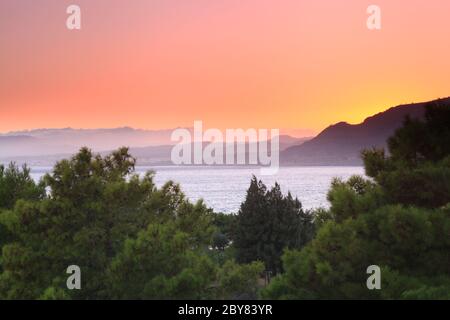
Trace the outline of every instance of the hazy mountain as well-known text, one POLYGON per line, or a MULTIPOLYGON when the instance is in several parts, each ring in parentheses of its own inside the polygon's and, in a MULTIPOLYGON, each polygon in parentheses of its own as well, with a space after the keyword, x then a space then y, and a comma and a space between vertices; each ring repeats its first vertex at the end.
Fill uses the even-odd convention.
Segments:
POLYGON ((282 151, 290 147, 300 145, 307 141, 312 139, 314 137, 308 137, 298 138, 287 135, 280 135, 279 138, 280 151, 282 151))
MULTIPOLYGON (((340 122, 325 129, 316 137, 299 146, 294 146, 287 149, 281 153, 282 164, 289 165, 359 165, 363 163, 360 157, 360 151, 365 148, 376 147, 385 147, 387 139, 393 134, 395 130, 401 126, 404 119, 407 115, 413 118, 421 118, 424 114, 426 102, 422 103, 403 105, 391 108, 366 119, 362 123, 353 125, 345 122, 340 122)), ((450 100, 449 97, 443 100, 450 100)))
MULTIPOLYGON (((170 138, 173 129, 167 130, 142 130, 125 127, 112 129, 74 129, 70 128, 58 129, 42 129, 11 132, 4 134, 0 134, 0 163, 6 163, 12 161, 19 163, 26 163, 37 166, 45 166, 52 165, 56 161, 68 157, 78 151, 81 147, 86 146, 96 152, 107 153, 122 146, 129 146, 132 154, 138 159, 138 163, 147 165, 164 164, 171 164, 170 157, 173 143, 170 138)), ((280 135, 280 151, 294 145, 298 145, 311 138, 297 138, 286 135, 280 135)))
MULTIPOLYGON (((142 130, 125 127, 113 129, 43 129, 12 132, 5 134, 0 134, 0 162, 5 163, 11 161, 21 163, 26 162, 32 165, 52 165, 55 161, 66 158, 79 150, 82 146, 87 146, 96 152, 106 153, 122 146, 129 146, 131 152, 138 160, 138 164, 145 165, 171 164, 170 158, 173 142, 169 139, 173 130, 142 130)), ((340 122, 327 128, 314 138, 297 138, 284 134, 280 134, 280 159, 282 165, 361 165, 360 151, 365 148, 386 146, 386 141, 402 123, 406 115, 416 118, 423 117, 425 102, 394 107, 366 119, 362 123, 353 125, 345 122, 340 122)), ((246 148, 246 157, 249 156, 247 143, 246 148)))
POLYGON ((12 132, 0 135, 0 157, 27 156, 68 153, 73 153, 83 146, 88 146, 96 151, 101 151, 113 149, 123 146, 138 147, 167 144, 171 144, 170 137, 172 130, 140 130, 127 127, 122 128, 108 129, 74 129, 70 128, 58 129, 41 129, 26 131, 20 131, 12 132), (14 140, 14 148, 12 145, 14 140))
MULTIPOLYGON (((140 148, 131 148, 130 151, 133 156, 137 158, 138 161, 138 165, 152 165, 157 164, 164 165, 168 165, 172 164, 171 159, 171 153, 173 146, 171 145, 165 145, 161 146, 152 146, 140 148)), ((285 150, 290 147, 300 145, 306 141, 312 139, 308 137, 302 138, 297 138, 286 135, 279 135, 279 150, 281 151, 285 150)), ((249 144, 246 142, 245 147, 245 154, 247 160, 249 156, 249 144)), ((226 144, 223 144, 223 153, 225 156, 226 144)), ((204 142, 202 147, 205 147, 210 143, 204 142)), ((236 156, 238 152, 237 146, 235 146, 235 150, 236 156)), ((195 150, 192 144, 191 146, 191 150, 195 150)))
POLYGON ((35 138, 30 136, 20 135, 12 135, 10 136, 0 136, 0 157, 3 155, 12 155, 10 156, 18 155, 24 152, 24 150, 31 150, 35 146, 37 142, 35 138))

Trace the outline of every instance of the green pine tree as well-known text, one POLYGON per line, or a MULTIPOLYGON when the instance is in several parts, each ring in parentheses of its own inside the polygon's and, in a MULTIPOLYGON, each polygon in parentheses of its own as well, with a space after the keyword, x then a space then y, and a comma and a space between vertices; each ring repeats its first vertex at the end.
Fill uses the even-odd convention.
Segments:
POLYGON ((281 260, 281 256, 286 248, 299 248, 307 242, 312 233, 311 231, 313 226, 311 217, 302 210, 301 204, 297 199, 293 199, 290 193, 286 196, 281 193, 280 186, 277 184, 270 190, 260 181, 253 177, 245 199, 237 216, 234 240, 234 246, 236 249, 237 261, 244 263, 248 263, 254 261, 264 261, 266 270, 276 274, 282 270, 281 260))

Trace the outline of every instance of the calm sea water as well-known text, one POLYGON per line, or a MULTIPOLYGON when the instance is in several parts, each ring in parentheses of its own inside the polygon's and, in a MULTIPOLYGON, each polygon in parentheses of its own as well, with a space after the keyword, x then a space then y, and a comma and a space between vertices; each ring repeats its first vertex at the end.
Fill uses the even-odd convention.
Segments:
MULTIPOLYGON (((173 180, 181 185, 182 189, 189 199, 195 201, 202 198, 208 206, 212 207, 215 211, 228 213, 237 212, 244 198, 253 174, 262 180, 266 185, 271 186, 278 181, 284 194, 289 191, 301 201, 304 208, 329 207, 326 196, 333 178, 338 177, 346 179, 355 174, 364 175, 364 167, 282 167, 276 176, 260 176, 259 168, 239 167, 225 167, 159 166, 157 167, 137 167, 136 171, 141 174, 153 169, 156 173, 155 182, 159 187, 169 180, 173 180)), ((40 179, 45 173, 50 171, 51 167, 32 167, 32 175, 35 180, 40 179)))

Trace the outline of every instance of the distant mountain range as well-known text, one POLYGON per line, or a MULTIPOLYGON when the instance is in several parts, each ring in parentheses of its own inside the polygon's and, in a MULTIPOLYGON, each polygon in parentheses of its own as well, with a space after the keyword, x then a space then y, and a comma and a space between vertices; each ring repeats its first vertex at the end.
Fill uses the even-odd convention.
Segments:
MULTIPOLYGON (((163 145, 161 146, 154 146, 138 148, 130 148, 130 152, 133 156, 137 158, 139 165, 171 165, 171 152, 174 145, 163 145)), ((279 148, 280 152, 281 152, 293 146, 299 145, 311 139, 310 137, 298 138, 293 137, 286 135, 279 135, 279 148)), ((249 145, 247 142, 245 145, 245 156, 247 160, 249 157, 249 145)), ((210 143, 204 142, 202 147, 205 147, 210 143)), ((225 144, 222 149, 225 155, 226 146, 225 144)), ((236 153, 235 158, 236 158, 238 151, 237 147, 234 148, 236 153)), ((194 146, 191 144, 191 150, 194 150, 194 146)))
POLYGON ((8 157, 35 156, 72 153, 77 152, 82 146, 88 146, 97 152, 114 149, 121 146, 141 147, 171 144, 170 137, 172 130, 143 130, 124 127, 123 128, 105 129, 74 129, 70 128, 58 129, 39 129, 35 130, 10 132, 6 134, 0 134, 0 158, 8 157))
MULTIPOLYGON (((51 166, 58 160, 69 157, 82 147, 87 146, 96 152, 105 154, 121 146, 130 146, 130 151, 138 160, 138 165, 171 165, 170 157, 173 143, 170 139, 173 129, 161 130, 143 130, 124 127, 112 129, 41 129, 26 131, 18 131, 0 135, 0 163, 7 163, 13 161, 19 163, 27 163, 33 166, 51 166)), ((304 166, 309 165, 362 165, 360 155, 361 149, 373 147, 386 147, 386 141, 402 123, 407 114, 413 118, 423 118, 426 102, 420 103, 396 106, 366 119, 362 123, 354 125, 342 122, 329 126, 314 138, 297 138, 281 133, 280 138, 280 163, 285 166, 294 165, 304 166)), ((443 100, 450 101, 449 97, 443 100)))
MULTIPOLYGON (((345 122, 340 122, 327 128, 314 138, 300 145, 291 147, 281 152, 280 158, 283 165, 361 165, 362 161, 360 157, 360 151, 366 148, 377 147, 385 148, 387 139, 401 126, 407 114, 412 118, 421 118, 424 116, 425 106, 428 102, 414 104, 402 105, 394 107, 370 117, 366 119, 362 123, 353 125, 345 122)), ((450 98, 440 100, 450 101, 450 98)))
MULTIPOLYGON (((171 165, 171 152, 174 142, 170 141, 173 129, 163 130, 143 130, 126 127, 110 129, 74 129, 70 128, 58 129, 42 129, 11 132, 4 134, 0 134, 0 163, 8 163, 12 161, 19 164, 24 163, 35 166, 51 166, 57 161, 70 156, 78 151, 82 146, 87 146, 95 152, 106 154, 122 146, 128 146, 132 155, 138 159, 138 165, 171 165)), ((294 145, 298 145, 312 138, 297 138, 286 135, 280 135, 280 152, 294 145)), ((192 132, 193 128, 186 128, 192 132)))

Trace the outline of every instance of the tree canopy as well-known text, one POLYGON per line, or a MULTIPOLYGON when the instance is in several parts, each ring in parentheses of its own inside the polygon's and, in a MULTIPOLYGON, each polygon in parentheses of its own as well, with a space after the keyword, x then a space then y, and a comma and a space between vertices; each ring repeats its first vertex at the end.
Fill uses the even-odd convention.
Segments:
POLYGON ((407 119, 388 141, 388 149, 371 149, 361 152, 367 177, 354 176, 347 180, 334 179, 328 194, 330 207, 305 212, 299 200, 290 194, 284 196, 278 183, 270 189, 254 176, 237 215, 216 214, 201 201, 193 203, 186 198, 178 184, 170 181, 160 187, 155 186, 153 171, 139 176, 135 171, 136 161, 125 147, 103 157, 83 147, 73 158, 60 161, 37 183, 32 179, 29 167, 12 164, 0 167, 0 299, 258 299, 450 299, 450 105, 438 101, 427 105, 424 119, 407 119), (82 290, 69 290, 66 285, 68 277, 66 270, 72 264, 80 267, 82 280, 82 290), (378 266, 381 271, 381 290, 370 290, 366 285, 368 266, 378 266), (264 289, 264 271, 277 275, 264 289))
POLYGON ((355 176, 347 181, 335 180, 328 195, 332 207, 319 215, 320 227, 315 238, 301 250, 289 250, 283 257, 284 273, 276 278, 262 293, 263 298, 284 299, 303 299, 308 298, 331 299, 377 299, 450 299, 450 106, 437 102, 427 106, 424 120, 406 118, 403 126, 388 140, 388 154, 383 150, 365 150, 362 154, 368 179, 355 176), (382 290, 369 290, 366 286, 366 268, 376 264, 381 268, 382 290))
POLYGON ((236 225, 234 235, 234 246, 236 249, 236 255, 239 262, 246 263, 259 260, 265 263, 266 270, 275 274, 282 271, 281 256, 286 248, 300 248, 312 237, 313 231, 312 216, 302 210, 301 202, 297 199, 294 199, 290 193, 286 196, 283 195, 279 185, 277 184, 270 190, 260 181, 253 177, 245 199, 236 218, 236 225))
POLYGON ((134 173, 135 161, 126 148, 122 148, 104 157, 93 154, 87 147, 71 158, 58 162, 51 173, 46 175, 38 186, 33 182, 26 167, 20 169, 13 165, 0 171, 0 238, 2 247, 0 277, 0 299, 104 299, 108 298, 159 299, 193 299, 219 297, 253 291, 261 270, 260 265, 234 266, 234 261, 228 260, 225 270, 210 256, 212 237, 219 229, 213 224, 214 214, 200 201, 193 204, 186 199, 179 186, 170 181, 158 189, 153 182, 153 173, 149 172, 142 177, 134 173), (66 290, 66 268, 71 265, 78 265, 82 272, 82 290, 66 290), (231 282, 241 280, 240 272, 246 275, 250 290, 231 282), (225 287, 217 287, 217 282, 225 287))

